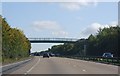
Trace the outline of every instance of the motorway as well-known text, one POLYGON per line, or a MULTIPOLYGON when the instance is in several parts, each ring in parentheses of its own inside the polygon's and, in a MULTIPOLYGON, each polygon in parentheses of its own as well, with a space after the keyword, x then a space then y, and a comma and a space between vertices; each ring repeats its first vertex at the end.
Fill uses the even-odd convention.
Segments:
POLYGON ((44 58, 37 56, 35 57, 30 61, 27 63, 20 66, 19 67, 19 68, 11 70, 12 71, 8 73, 13 74, 118 74, 118 66, 109 65, 105 64, 98 63, 87 61, 79 60, 75 59, 63 58, 56 57, 44 58))

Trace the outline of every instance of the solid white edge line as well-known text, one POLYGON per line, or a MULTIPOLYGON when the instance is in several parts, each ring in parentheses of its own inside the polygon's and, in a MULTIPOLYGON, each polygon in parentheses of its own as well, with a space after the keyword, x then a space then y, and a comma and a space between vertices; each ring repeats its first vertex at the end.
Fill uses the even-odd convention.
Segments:
POLYGON ((25 73, 23 74, 27 74, 36 66, 37 66, 40 60, 40 57, 39 59, 35 65, 34 65, 25 73))

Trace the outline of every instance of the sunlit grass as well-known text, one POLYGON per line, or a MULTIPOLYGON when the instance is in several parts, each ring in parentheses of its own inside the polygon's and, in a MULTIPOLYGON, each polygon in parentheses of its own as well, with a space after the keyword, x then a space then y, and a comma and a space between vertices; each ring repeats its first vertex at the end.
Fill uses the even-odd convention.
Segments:
POLYGON ((2 54, 0 52, 0 63, 2 63, 2 54))
POLYGON ((2 56, 0 56, 0 64, 2 61, 2 56))
POLYGON ((4 65, 17 62, 25 60, 32 58, 34 57, 30 56, 28 57, 16 59, 9 59, 11 58, 4 59, 4 62, 2 58, 2 64, 4 65))

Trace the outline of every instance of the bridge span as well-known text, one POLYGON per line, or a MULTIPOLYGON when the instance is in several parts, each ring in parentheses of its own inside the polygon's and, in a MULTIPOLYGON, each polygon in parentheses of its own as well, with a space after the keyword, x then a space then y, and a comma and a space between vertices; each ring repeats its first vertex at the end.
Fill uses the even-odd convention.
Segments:
POLYGON ((79 39, 72 38, 28 38, 31 43, 74 43, 79 39))

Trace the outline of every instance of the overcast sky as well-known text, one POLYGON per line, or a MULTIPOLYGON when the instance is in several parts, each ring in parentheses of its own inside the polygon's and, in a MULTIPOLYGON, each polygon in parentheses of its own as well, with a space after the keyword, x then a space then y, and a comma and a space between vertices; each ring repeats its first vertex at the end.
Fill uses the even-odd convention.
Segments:
MULTIPOLYGON (((105 27, 114 26, 117 24, 118 12, 118 3, 116 2, 98 2, 94 0, 93 2, 85 2, 87 1, 81 2, 10 2, 2 3, 2 15, 6 18, 8 23, 12 26, 10 27, 16 27, 24 31, 25 34, 28 38, 33 37, 40 37, 57 38, 55 37, 60 38, 86 38, 91 34, 96 34, 99 28, 101 27, 101 28, 105 27)), ((55 44, 52 44, 41 43, 39 44, 32 44, 32 48, 31 50, 32 52, 44 50, 53 45, 55 44)))

